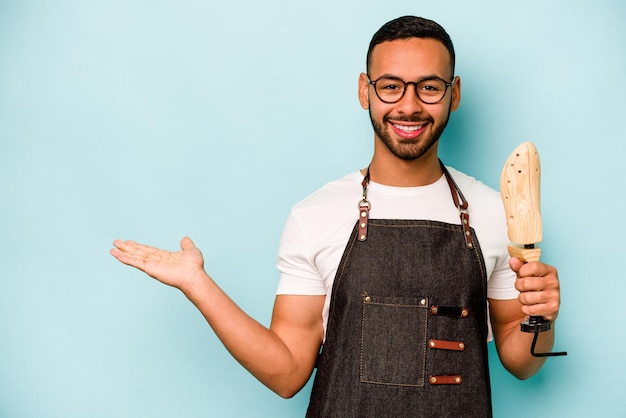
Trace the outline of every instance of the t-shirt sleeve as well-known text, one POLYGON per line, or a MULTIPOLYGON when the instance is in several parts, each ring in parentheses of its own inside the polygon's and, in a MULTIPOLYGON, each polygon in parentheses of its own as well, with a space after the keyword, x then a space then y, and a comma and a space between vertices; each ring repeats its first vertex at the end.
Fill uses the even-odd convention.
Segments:
POLYGON ((323 280, 316 267, 315 268, 314 257, 311 253, 305 234, 292 211, 287 220, 281 238, 277 263, 277 267, 280 273, 280 277, 276 294, 309 295, 325 295, 326 291, 323 280))
POLYGON ((498 257, 498 261, 494 268, 493 272, 489 278, 487 296, 492 299, 502 300, 517 299, 519 293, 515 287, 516 274, 511 269, 509 265, 509 254, 504 249, 502 256, 498 257))

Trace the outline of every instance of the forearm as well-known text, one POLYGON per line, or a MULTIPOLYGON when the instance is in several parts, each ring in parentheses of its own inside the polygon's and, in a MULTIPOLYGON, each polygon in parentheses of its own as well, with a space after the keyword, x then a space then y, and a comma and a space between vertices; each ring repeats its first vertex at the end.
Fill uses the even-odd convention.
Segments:
POLYGON ((283 340, 271 329, 267 328, 249 316, 230 299, 208 275, 204 274, 194 282, 193 288, 184 290, 184 294, 200 311, 223 344, 236 360, 260 381, 269 388, 281 396, 288 397, 293 396, 306 383, 313 369, 314 358, 309 359, 295 356, 283 340))
MULTIPOLYGON (((519 325, 517 325, 501 335, 496 341, 498 354, 503 365, 508 371, 519 379, 525 379, 529 378, 538 372, 546 360, 546 357, 536 357, 530 354, 530 350, 535 333, 522 332, 519 325)), ((535 348, 535 353, 543 353, 551 351, 554 343, 554 322, 551 330, 539 333, 535 348)))

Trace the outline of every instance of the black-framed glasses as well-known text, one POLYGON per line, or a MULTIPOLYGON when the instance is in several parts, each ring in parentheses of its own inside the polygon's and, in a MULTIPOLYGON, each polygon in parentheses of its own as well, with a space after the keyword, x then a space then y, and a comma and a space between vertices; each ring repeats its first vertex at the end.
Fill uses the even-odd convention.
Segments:
POLYGON ((442 100, 446 93, 448 88, 453 84, 454 80, 448 82, 438 77, 431 77, 412 82, 408 82, 396 77, 382 77, 375 80, 369 80, 368 76, 369 84, 373 85, 377 96, 383 103, 392 104, 397 102, 402 99, 407 89, 407 85, 414 84, 416 95, 423 103, 430 104, 435 104, 442 100))

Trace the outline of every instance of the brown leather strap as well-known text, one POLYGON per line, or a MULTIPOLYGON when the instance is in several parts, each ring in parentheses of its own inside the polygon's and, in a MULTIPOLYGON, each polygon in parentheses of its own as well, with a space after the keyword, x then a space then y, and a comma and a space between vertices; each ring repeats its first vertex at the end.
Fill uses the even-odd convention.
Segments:
POLYGON ((469 214, 467 211, 469 205, 467 201, 464 197, 461 191, 452 178, 444 164, 440 160, 440 164, 445 176, 450 189, 453 201, 459 212, 459 214, 464 233, 467 248, 472 249, 474 248, 469 221, 469 214))
POLYGON ((462 375, 431 375, 429 378, 429 383, 432 385, 458 385, 462 383, 462 375))
POLYGON ((370 180, 370 176, 369 165, 366 170, 366 173, 361 183, 363 191, 362 199, 359 203, 359 222, 358 241, 365 241, 367 238, 367 229, 369 217, 369 211, 371 207, 370 203, 367 199, 367 188, 370 180))
POLYGON ((441 340, 431 339, 428 344, 429 348, 434 349, 448 350, 457 351, 464 351, 466 345, 462 342, 457 341, 441 340))
POLYGON ((366 200, 364 200, 359 203, 359 226, 358 237, 359 241, 365 241, 367 238, 367 230, 369 215, 370 203, 366 200))

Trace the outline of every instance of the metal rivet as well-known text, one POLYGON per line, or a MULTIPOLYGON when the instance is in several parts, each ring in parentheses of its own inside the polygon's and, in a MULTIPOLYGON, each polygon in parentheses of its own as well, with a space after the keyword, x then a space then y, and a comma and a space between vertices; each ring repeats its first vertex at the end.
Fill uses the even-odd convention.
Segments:
POLYGON ((471 249, 473 248, 473 244, 472 243, 468 243, 467 246, 470 250, 471 249))
POLYGON ((461 316, 463 317, 467 317, 469 314, 468 310, 464 308, 462 311, 461 316))
POLYGON ((430 347, 434 347, 436 346, 436 342, 434 341, 430 341, 429 343, 430 347))
POLYGON ((360 226, 361 228, 365 228, 366 224, 365 223, 361 223, 360 226))
POLYGON ((420 302, 421 305, 426 305, 427 301, 424 299, 423 298, 420 302))
POLYGON ((460 383, 461 379, 462 378, 456 377, 455 380, 456 383, 460 383))
POLYGON ((431 377, 430 380, 430 382, 434 384, 435 383, 437 382, 437 378, 435 377, 431 377))
POLYGON ((366 212, 361 212, 361 217, 365 217, 367 215, 366 212))
POLYGON ((365 302, 370 302, 371 301, 371 297, 370 296, 366 296, 368 297, 365 297, 365 302))
POLYGON ((465 233, 467 237, 468 236, 470 235, 470 231, 466 231, 465 233))
POLYGON ((366 236, 365 235, 361 235, 360 238, 361 240, 365 240, 366 236))
POLYGON ((468 224, 468 223, 467 219, 464 219, 463 222, 464 224, 468 224))
POLYGON ((464 343, 459 343, 458 348, 459 346, 459 349, 463 350, 465 347, 464 343))
POLYGON ((431 309, 431 314, 437 314, 438 310, 437 306, 432 306, 431 309))

